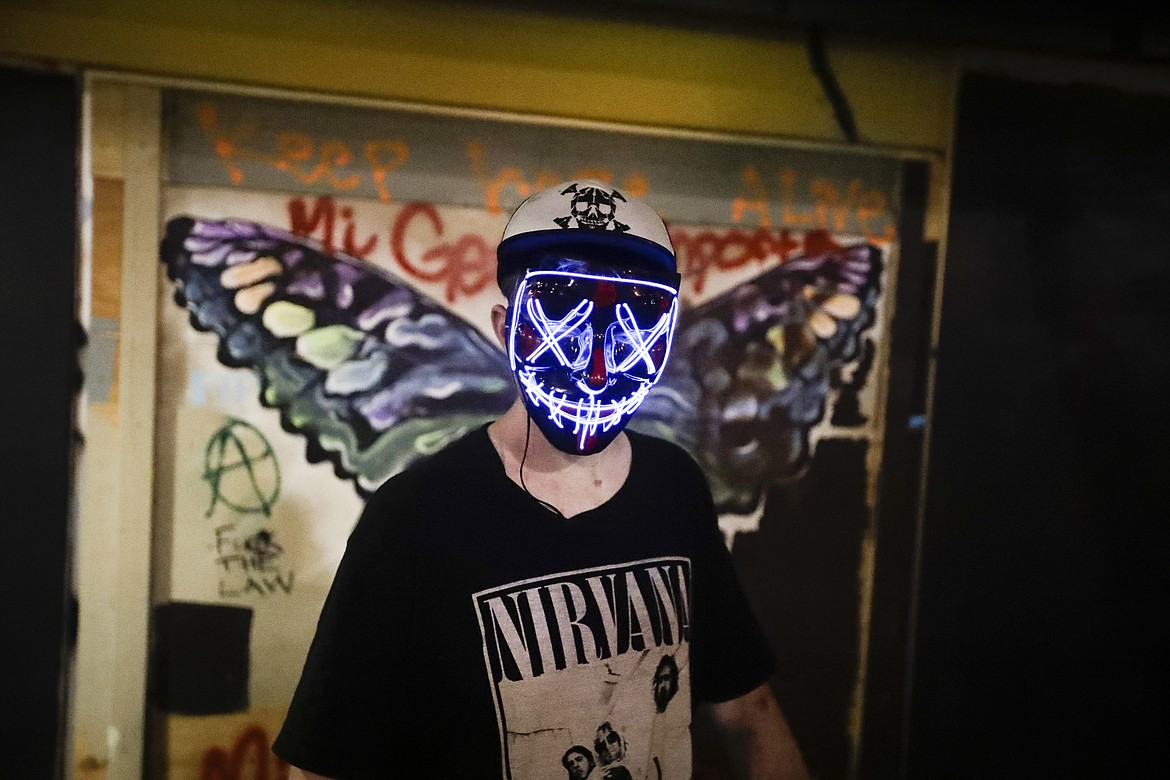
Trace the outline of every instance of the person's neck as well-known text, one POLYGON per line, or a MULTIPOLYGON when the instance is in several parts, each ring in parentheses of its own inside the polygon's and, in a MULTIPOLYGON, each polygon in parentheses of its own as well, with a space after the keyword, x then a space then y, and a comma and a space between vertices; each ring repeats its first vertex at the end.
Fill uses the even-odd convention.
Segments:
POLYGON ((489 436, 501 458, 510 479, 526 488, 536 498, 552 504, 566 517, 597 507, 613 496, 628 477, 631 455, 629 439, 624 432, 601 452, 589 455, 568 454, 554 447, 535 424, 531 422, 523 403, 518 400, 508 411, 488 427, 489 436), (523 480, 519 473, 523 464, 523 480))
POLYGON ((497 447, 502 445, 517 462, 524 458, 526 475, 532 472, 553 473, 579 469, 590 465, 595 466, 607 457, 608 449, 592 455, 575 455, 563 452, 552 445, 535 424, 531 422, 522 402, 517 402, 489 428, 497 447))

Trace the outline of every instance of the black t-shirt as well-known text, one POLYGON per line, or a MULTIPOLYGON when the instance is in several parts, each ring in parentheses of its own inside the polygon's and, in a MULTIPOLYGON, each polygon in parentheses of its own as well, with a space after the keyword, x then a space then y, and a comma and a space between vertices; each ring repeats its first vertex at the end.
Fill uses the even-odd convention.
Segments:
POLYGON ((630 432, 633 459, 626 483, 604 505, 567 519, 550 512, 508 478, 484 427, 386 482, 370 499, 352 535, 324 606, 299 685, 273 751, 299 768, 333 777, 391 777, 419 766, 431 777, 494 778, 632 777, 638 780, 689 778, 691 701, 729 701, 764 683, 773 671, 773 654, 737 580, 702 473, 685 451, 660 440, 630 432))

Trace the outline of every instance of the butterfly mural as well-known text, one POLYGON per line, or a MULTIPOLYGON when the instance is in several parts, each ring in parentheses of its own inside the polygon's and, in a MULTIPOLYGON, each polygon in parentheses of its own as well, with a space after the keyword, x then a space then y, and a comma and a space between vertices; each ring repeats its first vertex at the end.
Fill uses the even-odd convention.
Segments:
MULTIPOLYGON (((504 352, 467 321, 378 266, 338 254, 325 254, 315 242, 267 225, 244 220, 206 220, 183 216, 169 220, 159 253, 180 305, 187 309, 192 327, 218 336, 217 358, 226 366, 252 369, 258 375, 262 405, 279 411, 283 428, 305 436, 309 461, 330 460, 339 478, 351 480, 364 497, 389 477, 508 409, 517 394, 504 352)), ((688 450, 706 472, 720 512, 750 512, 757 508, 769 483, 797 475, 810 457, 810 429, 823 418, 833 370, 857 357, 862 333, 873 323, 881 272, 881 252, 866 244, 842 247, 827 243, 822 251, 793 258, 714 299, 680 312, 672 359, 629 427, 671 440, 688 450)))

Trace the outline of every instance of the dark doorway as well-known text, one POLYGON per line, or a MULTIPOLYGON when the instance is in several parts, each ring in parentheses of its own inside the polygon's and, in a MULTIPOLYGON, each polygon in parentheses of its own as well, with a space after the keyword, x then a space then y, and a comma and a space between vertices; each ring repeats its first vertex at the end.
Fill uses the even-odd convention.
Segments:
POLYGON ((73 399, 80 380, 77 361, 80 340, 75 311, 77 164, 80 119, 78 85, 75 76, 0 67, 0 328, 3 423, 0 493, 3 497, 0 551, 0 645, 3 655, 3 732, 7 737, 1 773, 7 777, 59 777, 64 717, 65 672, 75 610, 69 608, 67 531, 71 500, 71 443, 73 435, 73 399))
POLYGON ((1170 99, 1086 85, 1030 83, 996 75, 969 74, 962 78, 929 469, 908 775, 912 777, 1137 777, 1164 763, 1167 677, 1165 626, 1170 544, 1170 411, 1168 407, 1170 307, 1170 99))

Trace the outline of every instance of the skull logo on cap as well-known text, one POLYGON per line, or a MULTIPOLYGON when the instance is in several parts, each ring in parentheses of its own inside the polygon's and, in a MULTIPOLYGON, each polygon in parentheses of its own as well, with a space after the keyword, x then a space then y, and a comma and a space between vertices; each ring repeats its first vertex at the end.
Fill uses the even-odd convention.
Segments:
POLYGON ((577 227, 594 230, 611 230, 622 232, 629 230, 629 226, 614 219, 618 200, 625 202, 625 198, 616 190, 611 191, 593 186, 579 186, 575 182, 560 193, 564 195, 572 194, 570 214, 553 220, 562 228, 571 228, 575 220, 577 227))

